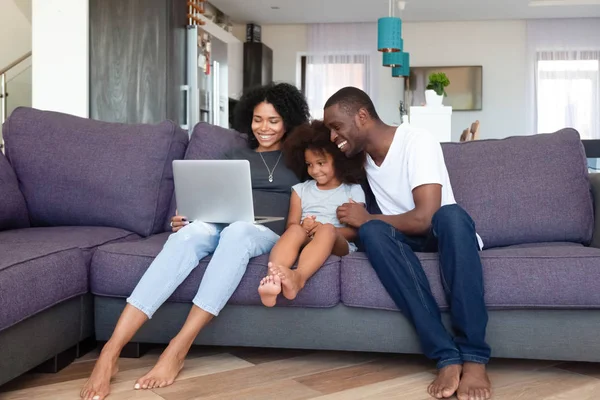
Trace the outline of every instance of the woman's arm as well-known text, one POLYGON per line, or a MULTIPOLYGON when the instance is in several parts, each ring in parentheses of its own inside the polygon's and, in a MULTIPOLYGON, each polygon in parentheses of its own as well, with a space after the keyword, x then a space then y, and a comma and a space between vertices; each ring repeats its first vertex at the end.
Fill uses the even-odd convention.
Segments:
POLYGON ((286 229, 290 227, 291 225, 295 224, 300 225, 302 216, 302 209, 301 200, 299 196, 294 189, 291 194, 289 211, 287 220, 286 229))

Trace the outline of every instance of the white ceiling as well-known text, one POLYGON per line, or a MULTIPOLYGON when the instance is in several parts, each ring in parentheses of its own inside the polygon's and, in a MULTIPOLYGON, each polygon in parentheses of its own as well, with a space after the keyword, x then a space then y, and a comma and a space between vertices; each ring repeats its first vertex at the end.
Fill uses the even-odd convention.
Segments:
MULTIPOLYGON (((383 16, 388 16, 389 4, 388 0, 210 0, 210 2, 238 23, 279 24, 336 22, 372 22, 383 16), (272 9, 273 5, 280 9, 272 9)), ((563 6, 528 7, 529 0, 407 0, 405 10, 400 17, 405 21, 440 21, 550 18, 600 17, 600 1, 592 0, 557 0, 568 5, 563 6)), ((396 7, 396 17, 399 11, 396 7)), ((555 0, 545 2, 555 2, 555 0)))

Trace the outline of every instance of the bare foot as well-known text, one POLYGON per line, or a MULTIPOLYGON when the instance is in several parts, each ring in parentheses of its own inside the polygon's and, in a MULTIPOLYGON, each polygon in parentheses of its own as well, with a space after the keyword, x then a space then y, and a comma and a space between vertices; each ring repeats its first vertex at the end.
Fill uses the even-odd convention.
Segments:
POLYGON ((274 275, 278 275, 281 281, 283 296, 288 299, 291 300, 295 299, 298 293, 304 286, 300 275, 294 270, 289 269, 284 267, 276 266, 272 266, 269 271, 274 275))
POLYGON ((439 370, 437 377, 428 388, 428 393, 433 397, 438 399, 449 398, 453 396, 459 386, 461 370, 462 370, 462 366, 458 364, 447 366, 439 370))
POLYGON ((95 365, 90 377, 83 387, 80 393, 80 397, 85 400, 101 400, 110 394, 110 380, 118 373, 118 353, 112 353, 109 351, 102 351, 95 365))
POLYGON ((481 364, 468 362, 463 365, 463 372, 459 387, 458 386, 457 396, 459 400, 486 400, 491 399, 491 383, 487 374, 485 365, 481 364))
POLYGON ((161 355, 156 365, 144 376, 137 380, 134 386, 134 389, 145 389, 162 388, 173 384, 176 378, 182 369, 184 364, 185 357, 187 354, 187 350, 181 351, 181 346, 173 341, 171 342, 161 355))
POLYGON ((261 280, 258 290, 262 302, 265 306, 269 307, 273 307, 276 303, 277 297, 282 291, 281 278, 277 275, 268 275, 261 280))

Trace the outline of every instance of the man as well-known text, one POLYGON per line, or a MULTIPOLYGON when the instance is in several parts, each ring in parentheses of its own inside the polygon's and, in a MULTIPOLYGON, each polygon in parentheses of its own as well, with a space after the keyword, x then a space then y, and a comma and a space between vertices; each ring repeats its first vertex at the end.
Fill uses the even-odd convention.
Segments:
POLYGON ((404 314, 414 325, 421 342, 423 352, 429 358, 437 361, 438 376, 427 390, 435 398, 448 398, 456 394, 460 400, 491 399, 491 385, 486 372, 486 366, 490 356, 490 349, 485 340, 485 332, 488 318, 483 296, 482 267, 478 252, 483 246, 471 218, 455 201, 440 145, 428 132, 414 128, 407 124, 395 127, 384 124, 378 116, 371 100, 362 90, 348 86, 334 94, 325 104, 324 120, 331 133, 331 139, 349 157, 363 151, 367 153, 365 166, 369 184, 382 214, 371 214, 362 206, 356 203, 344 204, 338 208, 338 218, 342 222, 359 229, 359 236, 370 262, 387 291, 404 314), (423 269, 414 252, 439 252, 441 278, 450 308, 453 328, 456 335, 454 339, 442 324, 440 312, 423 269))

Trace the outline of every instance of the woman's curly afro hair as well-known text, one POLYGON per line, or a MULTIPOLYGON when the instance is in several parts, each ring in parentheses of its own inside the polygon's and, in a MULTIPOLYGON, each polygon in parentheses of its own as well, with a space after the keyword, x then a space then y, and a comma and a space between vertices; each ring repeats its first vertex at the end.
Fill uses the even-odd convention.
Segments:
POLYGON ((305 150, 311 150, 320 153, 327 153, 332 155, 335 172, 337 177, 342 183, 351 184, 361 184, 366 178, 364 167, 365 158, 364 151, 350 158, 348 158, 330 139, 330 131, 321 120, 314 120, 311 124, 307 123, 299 126, 292 131, 283 145, 284 158, 289 169, 293 171, 301 180, 312 179, 308 174, 307 167, 305 160, 305 150))
POLYGON ((233 128, 239 132, 247 134, 248 138, 249 146, 254 149, 258 147, 258 142, 253 134, 251 126, 253 119, 255 107, 262 102, 266 102, 272 104, 276 111, 282 118, 285 130, 284 140, 292 129, 309 121, 310 114, 308 105, 306 99, 297 87, 286 83, 273 83, 263 86, 253 88, 243 94, 234 110, 234 119, 233 128))

